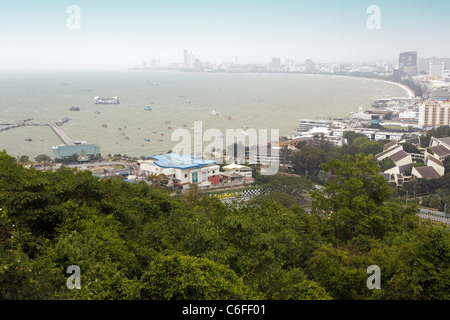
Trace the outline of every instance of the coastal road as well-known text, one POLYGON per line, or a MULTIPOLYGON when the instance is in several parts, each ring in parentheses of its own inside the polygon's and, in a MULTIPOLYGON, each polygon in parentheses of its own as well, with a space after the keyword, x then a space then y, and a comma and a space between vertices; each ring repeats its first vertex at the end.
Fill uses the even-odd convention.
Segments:
POLYGON ((77 167, 78 168, 96 167, 103 166, 107 166, 122 165, 126 167, 132 166, 133 168, 134 164, 133 163, 123 162, 116 162, 102 161, 104 162, 87 163, 77 164, 73 164, 65 165, 66 167, 73 168, 77 167))

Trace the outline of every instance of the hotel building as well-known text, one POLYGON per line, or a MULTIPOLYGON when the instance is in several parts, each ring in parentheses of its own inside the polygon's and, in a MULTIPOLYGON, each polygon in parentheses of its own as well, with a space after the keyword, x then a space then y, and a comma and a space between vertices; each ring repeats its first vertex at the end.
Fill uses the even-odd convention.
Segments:
POLYGON ((450 102, 427 102, 420 106, 419 113, 419 125, 424 126, 438 127, 439 126, 446 126, 450 125, 450 102))

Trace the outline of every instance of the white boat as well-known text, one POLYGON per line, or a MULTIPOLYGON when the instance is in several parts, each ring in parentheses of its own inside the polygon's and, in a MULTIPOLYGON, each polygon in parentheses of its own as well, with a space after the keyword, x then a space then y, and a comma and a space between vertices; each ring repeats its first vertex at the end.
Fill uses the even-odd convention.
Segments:
POLYGON ((216 116, 220 116, 220 112, 219 112, 215 110, 213 110, 213 112, 212 110, 210 114, 216 116))

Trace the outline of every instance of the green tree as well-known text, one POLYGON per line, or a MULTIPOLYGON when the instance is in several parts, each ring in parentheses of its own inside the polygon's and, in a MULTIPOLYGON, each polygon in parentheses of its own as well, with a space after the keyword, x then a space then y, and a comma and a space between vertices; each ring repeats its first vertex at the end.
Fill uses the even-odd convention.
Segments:
POLYGON ((23 155, 19 157, 19 161, 21 164, 25 164, 29 162, 29 156, 25 155, 23 155))
POLYGON ((450 299, 450 268, 448 267, 450 260, 450 238, 447 226, 433 226, 428 222, 401 235, 394 235, 386 247, 386 245, 373 248, 369 254, 374 264, 379 265, 382 269, 382 290, 377 290, 374 293, 374 299, 417 300, 446 300, 450 299))
POLYGON ((204 258, 199 258, 186 256, 176 253, 168 255, 159 255, 150 263, 141 279, 141 297, 144 299, 158 300, 162 299, 175 300, 215 300, 222 299, 226 300, 241 299, 249 299, 254 298, 250 291, 237 276, 233 271, 226 267, 204 258))
POLYGON ((364 135, 360 133, 357 133, 353 131, 345 131, 343 135, 343 138, 347 139, 347 143, 351 146, 354 140, 355 139, 359 137, 365 137, 366 139, 368 138, 364 135))
POLYGON ((50 162, 51 160, 51 159, 48 155, 44 154, 41 154, 35 157, 35 159, 36 162, 50 162))
POLYGON ((408 143, 402 143, 403 150, 408 153, 412 153, 421 154, 421 152, 415 145, 408 143))
POLYGON ((292 154, 291 159, 293 164, 294 172, 302 174, 313 174, 318 172, 320 165, 325 162, 326 158, 326 154, 323 150, 316 146, 305 146, 298 151, 292 154))
POLYGON ((389 157, 387 157, 380 161, 379 166, 381 171, 383 172, 387 170, 395 167, 395 162, 389 157))
POLYGON ((330 175, 323 189, 313 191, 312 195, 313 201, 312 212, 326 218, 330 225, 336 238, 343 241, 347 241, 358 235, 370 235, 376 237, 383 237, 385 233, 396 228, 402 224, 403 215, 412 213, 415 208, 401 208, 396 204, 388 201, 391 196, 391 190, 383 176, 379 174, 379 169, 373 157, 360 154, 355 158, 348 156, 344 157, 342 161, 334 160, 329 163, 322 165, 322 169, 330 175))
POLYGON ((448 157, 446 157, 443 162, 445 170, 445 174, 446 174, 450 173, 450 156, 448 157))
POLYGON ((367 141, 359 146, 359 151, 365 154, 366 155, 375 155, 382 152, 383 150, 383 145, 378 141, 367 141))

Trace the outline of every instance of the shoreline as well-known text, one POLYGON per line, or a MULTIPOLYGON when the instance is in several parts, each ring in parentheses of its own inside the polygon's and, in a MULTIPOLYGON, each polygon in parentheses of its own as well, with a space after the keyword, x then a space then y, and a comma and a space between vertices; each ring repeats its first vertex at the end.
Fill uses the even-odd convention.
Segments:
POLYGON ((408 95, 409 95, 409 99, 412 99, 416 97, 416 96, 413 90, 407 86, 403 84, 396 82, 388 80, 378 79, 374 79, 372 80, 377 80, 387 82, 398 86, 402 88, 406 91, 407 91, 408 95))
MULTIPOLYGON (((352 78, 356 78, 368 80, 379 81, 388 83, 396 85, 404 89, 407 93, 409 97, 409 99, 415 98, 416 96, 413 90, 407 86, 401 83, 390 80, 385 80, 387 79, 368 77, 360 76, 356 76, 348 74, 348 75, 344 74, 340 74, 320 73, 294 73, 297 74, 302 74, 315 76, 316 75, 330 76, 339 77, 352 78)), ((285 73, 288 74, 290 73, 285 73)))

